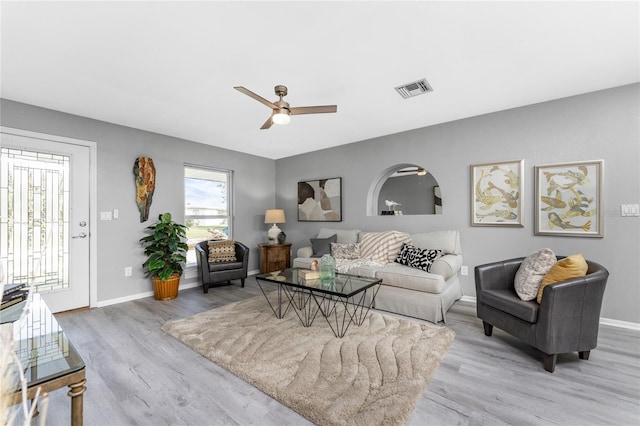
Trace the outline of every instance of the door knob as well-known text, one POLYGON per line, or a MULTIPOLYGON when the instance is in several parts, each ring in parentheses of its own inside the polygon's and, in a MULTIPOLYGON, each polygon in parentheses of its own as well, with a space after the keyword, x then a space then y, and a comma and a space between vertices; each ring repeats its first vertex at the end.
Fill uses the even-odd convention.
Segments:
POLYGON ((86 238, 87 236, 87 234, 83 232, 80 233, 80 234, 72 236, 72 238, 86 238))

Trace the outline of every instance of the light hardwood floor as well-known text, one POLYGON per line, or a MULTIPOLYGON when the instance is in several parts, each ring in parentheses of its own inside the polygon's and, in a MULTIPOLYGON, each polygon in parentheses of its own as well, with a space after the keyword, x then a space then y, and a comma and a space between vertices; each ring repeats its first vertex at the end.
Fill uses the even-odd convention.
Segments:
MULTIPOLYGON (((160 326, 168 320, 185 317, 239 300, 261 294, 253 278, 249 278, 244 289, 238 284, 210 289, 207 295, 199 288, 181 291, 177 299, 161 302, 149 298, 91 310, 59 315, 58 320, 87 364, 87 390, 84 400, 84 425, 304 425, 310 423, 296 413, 229 373, 161 331, 160 326)), ((496 328, 492 337, 484 336, 481 322, 476 317, 474 304, 459 301, 449 310, 447 326, 456 331, 456 339, 437 370, 408 423, 412 425, 479 425, 492 424, 535 425, 640 425, 640 332, 601 325, 598 345, 588 361, 578 360, 577 354, 559 355, 554 375, 544 371, 538 352, 496 328)), ((51 393, 47 425, 69 425, 69 400, 64 389, 51 393)))

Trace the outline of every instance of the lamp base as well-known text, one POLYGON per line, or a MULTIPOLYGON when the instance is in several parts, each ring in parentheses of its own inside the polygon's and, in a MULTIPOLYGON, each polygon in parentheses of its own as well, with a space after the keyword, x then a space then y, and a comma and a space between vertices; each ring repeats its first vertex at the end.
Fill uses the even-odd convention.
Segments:
POLYGON ((273 225, 268 231, 268 235, 269 243, 272 244, 277 244, 277 238, 281 231, 279 227, 275 224, 273 224, 273 225))

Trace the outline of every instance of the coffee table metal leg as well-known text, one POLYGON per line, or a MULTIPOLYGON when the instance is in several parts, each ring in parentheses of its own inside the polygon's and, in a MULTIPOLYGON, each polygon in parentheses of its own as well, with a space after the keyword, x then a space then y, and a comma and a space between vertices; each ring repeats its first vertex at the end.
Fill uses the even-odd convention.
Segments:
POLYGON ((85 384, 87 379, 83 379, 81 382, 74 384, 69 385, 70 390, 68 394, 71 398, 71 426, 83 426, 83 395, 86 390, 85 384))
POLYGON ((274 307, 266 292, 264 290, 261 284, 259 279, 256 280, 263 295, 267 301, 274 314, 278 319, 282 319, 285 315, 291 305, 290 300, 283 312, 282 304, 283 300, 282 295, 283 295, 284 287, 282 284, 277 284, 278 287, 277 292, 277 307, 274 307))
POLYGON ((316 303, 311 302, 312 297, 312 293, 310 292, 288 287, 284 287, 284 292, 289 300, 289 305, 294 307, 294 311, 300 320, 303 326, 308 327, 312 325, 319 311, 319 308, 316 303))
POLYGON ((359 326, 362 325, 374 301, 380 286, 379 284, 375 289, 370 303, 366 304, 366 296, 368 289, 355 297, 350 299, 344 297, 328 295, 323 293, 312 292, 315 301, 336 337, 341 338, 345 335, 350 325, 354 323, 359 326), (341 311, 336 309, 339 302, 343 307, 341 311))

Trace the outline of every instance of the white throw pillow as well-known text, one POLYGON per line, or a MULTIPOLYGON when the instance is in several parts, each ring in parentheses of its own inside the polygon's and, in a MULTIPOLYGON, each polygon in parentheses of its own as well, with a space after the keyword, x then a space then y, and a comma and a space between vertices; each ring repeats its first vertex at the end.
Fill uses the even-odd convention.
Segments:
POLYGON ((554 264, 556 263, 557 259, 553 251, 549 248, 545 248, 531 254, 524 259, 519 268, 515 276, 514 283, 515 291, 522 300, 527 301, 534 300, 537 296, 538 290, 544 277, 554 264))
POLYGON ((336 259, 357 259, 360 257, 360 253, 359 244, 357 243, 339 244, 341 243, 331 243, 331 252, 332 256, 336 259))

